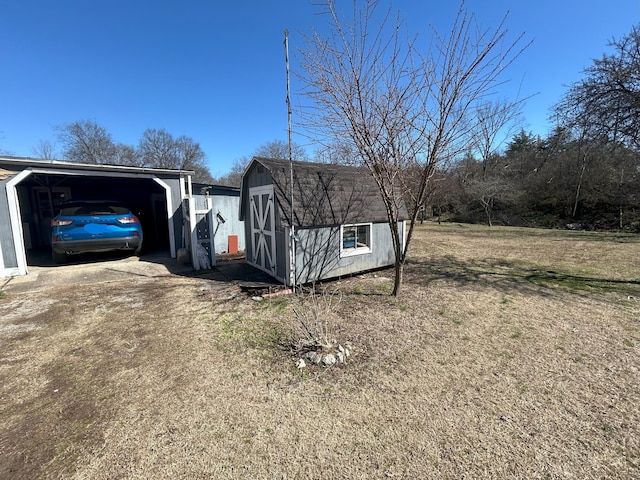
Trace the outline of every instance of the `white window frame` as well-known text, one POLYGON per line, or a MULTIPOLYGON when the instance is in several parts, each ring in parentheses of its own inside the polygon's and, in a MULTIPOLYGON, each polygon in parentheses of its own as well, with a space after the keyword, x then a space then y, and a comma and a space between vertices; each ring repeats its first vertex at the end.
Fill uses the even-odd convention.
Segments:
MULTIPOLYGON (((341 225, 340 230, 340 257, 346 257, 371 253, 373 246, 373 223, 358 223, 356 224, 349 224, 341 225), (344 248, 344 230, 348 228, 357 227, 365 226, 369 229, 368 242, 368 246, 357 246, 353 248, 344 248)), ((357 238, 356 243, 357 245, 357 238)))

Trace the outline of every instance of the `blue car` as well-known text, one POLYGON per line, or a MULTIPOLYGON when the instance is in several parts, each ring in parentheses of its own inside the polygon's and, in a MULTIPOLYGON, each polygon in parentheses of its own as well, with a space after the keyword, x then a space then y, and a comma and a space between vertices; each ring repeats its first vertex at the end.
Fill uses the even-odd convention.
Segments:
POLYGON ((66 261, 69 255, 92 252, 101 252, 123 250, 139 254, 142 247, 143 233, 139 219, 125 206, 121 203, 108 201, 73 201, 63 203, 59 214, 51 220, 51 235, 52 255, 55 263, 62 263, 66 261))

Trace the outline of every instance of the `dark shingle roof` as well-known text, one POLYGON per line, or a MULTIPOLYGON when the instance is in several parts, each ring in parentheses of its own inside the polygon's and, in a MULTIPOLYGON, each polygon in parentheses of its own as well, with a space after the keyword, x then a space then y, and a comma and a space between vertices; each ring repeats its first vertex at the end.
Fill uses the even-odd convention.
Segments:
MULTIPOLYGON (((387 222, 387 215, 385 206, 377 185, 366 168, 331 164, 294 161, 293 165, 294 187, 294 210, 295 225, 299 227, 324 226, 366 222, 387 222)), ((281 222, 288 225, 291 213, 290 164, 288 160, 254 157, 254 161, 259 163, 269 170, 273 180, 274 190, 278 202, 281 222)), ((399 214, 401 220, 408 218, 406 207, 402 204, 399 214)))

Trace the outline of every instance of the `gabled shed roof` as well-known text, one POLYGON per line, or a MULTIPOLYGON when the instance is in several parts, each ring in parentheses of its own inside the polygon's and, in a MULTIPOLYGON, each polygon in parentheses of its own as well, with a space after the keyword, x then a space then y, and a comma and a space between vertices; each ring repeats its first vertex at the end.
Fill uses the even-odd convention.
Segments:
MULTIPOLYGON (((366 222, 387 222, 387 215, 385 205, 377 185, 366 168, 331 164, 293 161, 294 211, 295 226, 300 227, 325 226, 366 222)), ((270 172, 278 205, 278 212, 282 224, 290 225, 291 207, 290 170, 290 162, 286 160, 260 157, 254 157, 244 176, 250 174, 255 165, 261 165, 270 172)), ((400 221, 409 218, 403 202, 399 214, 400 221)), ((241 218, 245 218, 242 211, 241 218)))

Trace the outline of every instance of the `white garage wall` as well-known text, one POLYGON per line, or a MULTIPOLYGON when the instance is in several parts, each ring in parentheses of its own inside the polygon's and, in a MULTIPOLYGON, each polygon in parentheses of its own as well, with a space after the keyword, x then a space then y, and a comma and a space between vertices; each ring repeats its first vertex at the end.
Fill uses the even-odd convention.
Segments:
POLYGON ((245 250, 245 245, 244 222, 238 219, 240 197, 230 196, 216 195, 212 196, 214 224, 213 228, 218 230, 215 233, 215 253, 224 253, 228 251, 228 236, 233 235, 238 235, 238 246, 240 250, 245 250), (224 218, 225 222, 221 223, 215 220, 218 213, 224 218))

